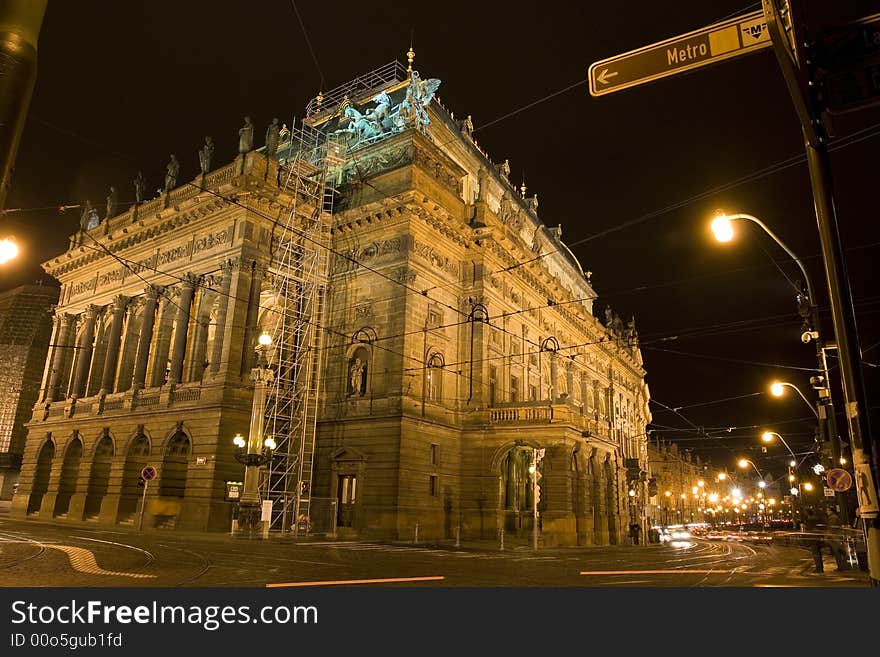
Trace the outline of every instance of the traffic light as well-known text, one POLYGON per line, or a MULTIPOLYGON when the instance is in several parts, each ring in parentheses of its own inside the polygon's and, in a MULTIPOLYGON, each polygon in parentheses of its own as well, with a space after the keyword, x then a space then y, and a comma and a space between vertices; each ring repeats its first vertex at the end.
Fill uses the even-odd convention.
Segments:
POLYGON ((648 479, 648 496, 651 497, 658 495, 658 485, 656 479, 652 477, 648 479))
POLYGON ((625 459, 625 463, 627 479, 628 482, 640 479, 640 474, 641 470, 638 459, 625 459))

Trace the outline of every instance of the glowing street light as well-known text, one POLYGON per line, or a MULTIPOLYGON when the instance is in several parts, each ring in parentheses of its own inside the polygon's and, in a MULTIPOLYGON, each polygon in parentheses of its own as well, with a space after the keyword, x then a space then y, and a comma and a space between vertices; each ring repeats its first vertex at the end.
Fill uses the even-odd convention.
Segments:
POLYGON ((783 396, 785 392, 785 388, 788 387, 794 389, 810 409, 813 414, 818 418, 818 413, 812 403, 810 403, 798 387, 790 382, 784 381, 773 381, 770 386, 770 390, 772 395, 779 398, 783 396))
POLYGON ((19 253, 19 249, 13 237, 5 237, 0 240, 0 265, 5 264, 17 257, 19 253))

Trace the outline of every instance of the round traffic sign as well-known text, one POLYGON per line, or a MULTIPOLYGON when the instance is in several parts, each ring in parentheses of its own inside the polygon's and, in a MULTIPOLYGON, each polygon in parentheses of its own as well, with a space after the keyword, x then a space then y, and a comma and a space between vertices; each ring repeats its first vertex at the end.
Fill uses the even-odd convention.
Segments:
POLYGON ((826 476, 826 480, 828 487, 838 492, 843 492, 850 489, 853 483, 852 477, 849 472, 841 468, 834 468, 829 470, 826 476))
POLYGON ((145 481, 149 481, 155 479, 158 475, 158 470, 153 466, 145 466, 141 472, 141 476, 145 481))

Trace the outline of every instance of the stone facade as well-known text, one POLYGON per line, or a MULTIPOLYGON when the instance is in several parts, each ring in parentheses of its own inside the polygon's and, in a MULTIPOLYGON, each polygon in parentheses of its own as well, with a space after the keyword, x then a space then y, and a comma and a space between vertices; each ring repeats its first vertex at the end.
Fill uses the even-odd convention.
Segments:
MULTIPOLYGON (((348 153, 339 170, 331 225, 323 341, 319 361, 318 416, 311 498, 334 501, 337 534, 402 539, 497 538, 503 529, 509 541, 531 537, 537 488, 540 536, 545 545, 623 543, 629 518, 624 460, 635 459, 647 469, 648 387, 634 334, 593 318, 594 289, 557 229, 549 229, 538 219, 536 199, 529 203, 436 101, 429 106, 430 129, 409 129, 348 153), (533 487, 529 470, 538 456, 538 485, 533 487)), ((187 185, 72 239, 69 252, 44 265, 63 285, 41 398, 31 423, 15 513, 70 521, 131 522, 137 506, 137 471, 149 462, 164 474, 148 491, 146 527, 174 526, 210 530, 229 529, 230 505, 223 501, 224 481, 242 479, 242 467, 233 459, 232 435, 247 432, 253 386, 249 378, 257 334, 272 324, 272 286, 266 276, 273 232, 291 200, 275 159, 253 151, 198 183, 212 194, 187 185)))
POLYGON ((144 527, 175 527, 199 530, 229 530, 232 506, 223 500, 226 480, 241 480, 241 466, 235 461, 231 438, 247 429, 251 410, 253 351, 243 345, 253 342, 275 220, 290 204, 291 196, 279 181, 278 161, 251 151, 224 167, 72 237, 69 251, 43 265, 62 284, 40 396, 30 423, 22 467, 22 484, 12 503, 14 515, 107 523, 134 523, 141 498, 139 471, 148 464, 158 467, 162 475, 147 491, 144 527))
POLYGON ((717 475, 712 471, 709 463, 703 461, 688 450, 681 450, 676 443, 666 442, 658 444, 650 444, 648 451, 648 459, 651 475, 655 480, 657 487, 657 495, 650 498, 651 503, 649 515, 654 525, 682 524, 705 521, 706 515, 703 510, 708 493, 720 490, 717 480, 717 475))
POLYGON ((11 499, 14 485, 18 482, 19 469, 24 448, 26 434, 25 423, 29 420, 33 406, 37 400, 51 329, 51 307, 57 301, 59 291, 55 287, 39 285, 25 285, 0 294, 0 395, 0 500, 7 501, 11 499))

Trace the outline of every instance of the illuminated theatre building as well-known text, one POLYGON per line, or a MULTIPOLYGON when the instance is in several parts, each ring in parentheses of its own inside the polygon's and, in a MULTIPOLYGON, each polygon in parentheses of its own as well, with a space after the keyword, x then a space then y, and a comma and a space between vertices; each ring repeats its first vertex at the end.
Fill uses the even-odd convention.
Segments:
POLYGON ((593 318, 594 289, 557 229, 541 224, 536 202, 508 180, 509 166, 493 164, 473 140, 470 119, 458 120, 433 98, 438 82, 394 62, 310 101, 302 129, 283 131, 276 154, 261 147, 72 237, 69 250, 43 266, 63 284, 41 394, 31 419, 14 514, 66 522, 133 523, 140 508, 139 472, 149 463, 161 474, 147 489, 144 527, 229 531, 233 504, 226 499, 226 482, 244 479, 232 437, 248 434, 252 412, 265 416, 264 431, 278 443, 262 468, 261 498, 274 501, 270 529, 425 541, 449 539, 530 539, 537 505, 541 541, 547 545, 623 543, 631 520, 643 517, 649 392, 632 322, 626 325, 607 308, 605 322, 593 318), (255 384, 257 372, 269 370, 269 382, 255 384), (262 333, 272 337, 272 344, 256 349, 262 333))

